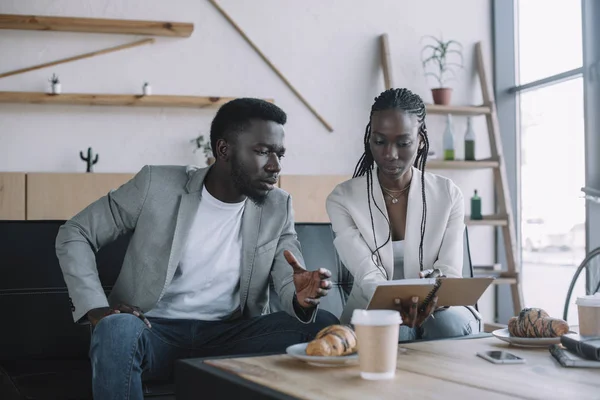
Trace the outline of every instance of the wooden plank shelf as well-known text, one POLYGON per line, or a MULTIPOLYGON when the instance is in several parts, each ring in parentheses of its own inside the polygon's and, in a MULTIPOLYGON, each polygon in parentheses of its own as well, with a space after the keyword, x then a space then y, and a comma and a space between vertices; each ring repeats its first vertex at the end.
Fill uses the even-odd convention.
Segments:
POLYGON ((441 160, 428 160, 426 167, 428 169, 461 170, 472 169, 476 169, 495 168, 499 167, 499 161, 492 159, 486 159, 482 160, 473 161, 457 160, 453 160, 449 161, 441 160))
POLYGON ((518 280, 517 276, 512 275, 506 271, 488 271, 484 272, 474 271, 474 277, 493 277, 496 279, 491 283, 497 285, 504 284, 517 284, 518 280))
POLYGON ((446 115, 446 114, 474 116, 479 115, 487 115, 491 114, 491 110, 489 106, 460 106, 450 105, 446 106, 444 105, 426 104, 426 109, 428 114, 437 114, 446 115))
POLYGON ((502 264, 496 263, 488 265, 474 265, 473 268, 476 274, 477 273, 479 272, 484 273, 496 273, 502 270, 501 265, 502 264))
POLYGON ((507 216, 497 215, 489 215, 485 216, 484 215, 482 220, 472 220, 466 216, 465 220, 465 224, 472 226, 505 226, 508 224, 508 220, 507 216))
POLYGON ((174 37, 190 37, 194 29, 194 23, 158 21, 128 20, 114 19, 82 18, 7 14, 0 14, 0 29, 55 31, 121 34, 146 35, 174 37))
MULTIPOLYGON (((42 92, 0 92, 0 103, 44 104, 111 106, 154 107, 210 108, 218 107, 236 98, 232 97, 185 96, 172 95, 152 95, 148 96, 138 95, 116 94, 95 94, 67 93, 55 95, 42 92)), ((272 98, 264 100, 273 102, 272 98)))

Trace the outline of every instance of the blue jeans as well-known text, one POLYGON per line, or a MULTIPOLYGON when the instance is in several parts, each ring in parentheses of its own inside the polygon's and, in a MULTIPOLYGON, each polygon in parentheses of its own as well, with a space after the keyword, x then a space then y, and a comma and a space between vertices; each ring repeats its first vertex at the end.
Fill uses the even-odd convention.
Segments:
POLYGON ((481 317, 477 311, 472 307, 467 307, 457 306, 436 310, 433 315, 424 322, 421 327, 411 328, 407 326, 400 326, 399 341, 426 340, 431 340, 457 337, 480 333, 481 329, 481 317))
POLYGON ((204 321, 149 318, 153 328, 149 329, 140 319, 130 314, 116 314, 105 317, 96 326, 92 335, 90 353, 93 376, 92 380, 94 398, 100 400, 143 399, 142 379, 170 379, 175 361, 182 358, 248 354, 253 353, 283 352, 289 345, 312 340, 319 330, 329 325, 338 323, 337 317, 323 310, 319 310, 314 323, 304 324, 284 312, 280 312, 249 319, 240 319, 229 321, 204 321))

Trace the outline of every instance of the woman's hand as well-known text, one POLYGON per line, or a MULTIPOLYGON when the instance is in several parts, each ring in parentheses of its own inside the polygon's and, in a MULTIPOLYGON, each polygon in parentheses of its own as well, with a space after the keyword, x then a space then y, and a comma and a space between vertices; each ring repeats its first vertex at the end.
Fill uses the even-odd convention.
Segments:
POLYGON ((395 299, 396 306, 401 315, 403 323, 401 324, 411 328, 420 327, 432 314, 436 310, 438 298, 434 297, 425 310, 419 311, 419 297, 413 296, 409 304, 402 303, 400 299, 395 299))
POLYGON ((429 269, 419 272, 419 278, 423 279, 424 278, 431 278, 444 277, 446 276, 442 274, 441 270, 436 268, 437 269, 429 269))

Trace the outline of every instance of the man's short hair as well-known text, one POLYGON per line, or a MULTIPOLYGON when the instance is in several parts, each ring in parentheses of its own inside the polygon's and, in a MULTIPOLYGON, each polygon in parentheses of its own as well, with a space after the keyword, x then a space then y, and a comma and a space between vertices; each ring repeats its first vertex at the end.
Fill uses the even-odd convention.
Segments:
POLYGON ((210 136, 212 151, 216 156, 216 144, 219 139, 224 139, 229 142, 235 139, 235 136, 245 129, 249 124, 251 120, 256 119, 275 122, 282 125, 286 124, 287 118, 286 113, 281 109, 275 105, 264 100, 253 98, 238 98, 223 105, 218 111, 211 125, 210 136))

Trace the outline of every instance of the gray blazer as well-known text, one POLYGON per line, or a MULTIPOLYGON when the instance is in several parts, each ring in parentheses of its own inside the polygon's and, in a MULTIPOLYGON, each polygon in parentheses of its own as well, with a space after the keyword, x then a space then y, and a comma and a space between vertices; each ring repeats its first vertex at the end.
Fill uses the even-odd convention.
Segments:
MULTIPOLYGON (((89 310, 124 303, 138 306, 145 312, 151 310, 163 296, 175 273, 195 215, 201 200, 201 191, 208 168, 176 166, 145 166, 133 179, 93 203, 60 227, 56 242, 56 251, 72 303, 73 318, 77 322, 83 319, 89 310), (95 254, 100 248, 129 232, 133 233, 125 255, 121 271, 108 299, 101 285, 96 267, 95 254)), ((292 269, 283 256, 283 250, 290 250, 300 263, 304 263, 294 225, 291 196, 278 188, 271 191, 265 203, 260 207, 247 199, 242 221, 242 257, 240 291, 240 314, 251 317, 268 313, 268 284, 270 275, 285 311, 301 320, 294 311, 293 300, 295 293, 292 269)))

